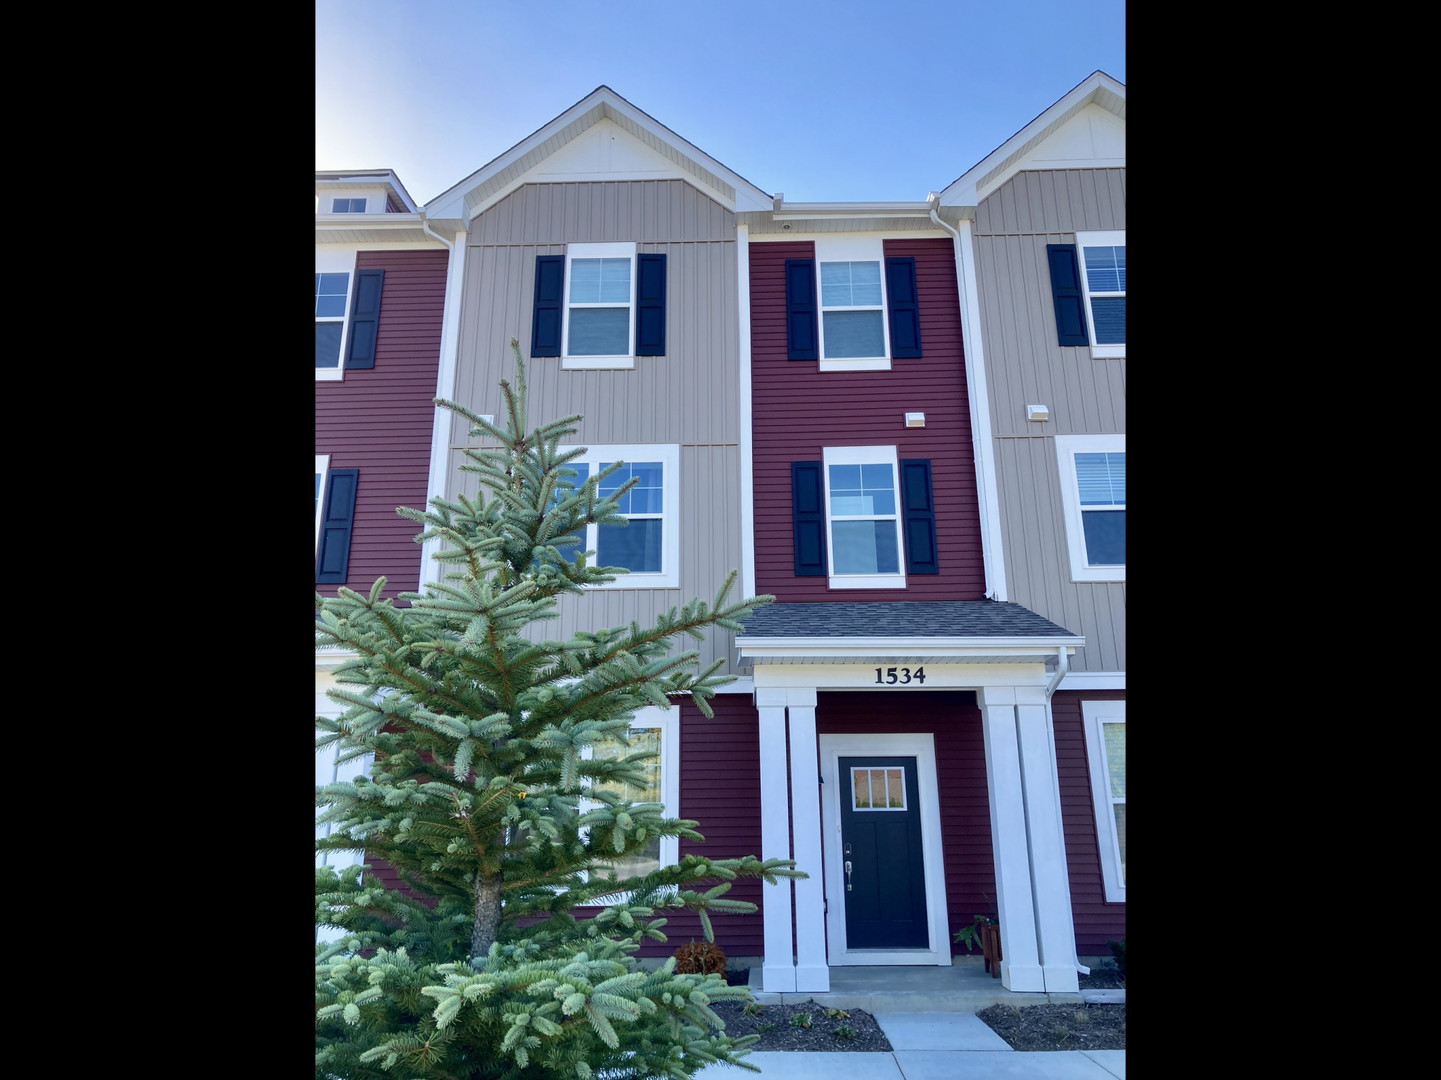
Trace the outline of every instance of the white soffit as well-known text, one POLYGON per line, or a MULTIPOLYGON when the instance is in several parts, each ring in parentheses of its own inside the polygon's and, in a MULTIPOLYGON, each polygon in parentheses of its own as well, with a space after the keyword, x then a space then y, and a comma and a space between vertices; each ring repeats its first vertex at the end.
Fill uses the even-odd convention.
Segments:
POLYGON ((1103 168, 1125 166, 1126 86, 1098 70, 941 192, 940 206, 974 208, 990 193, 1024 169, 1103 168))
POLYGON ((768 195, 625 100, 605 85, 426 205, 427 219, 466 221, 528 180, 548 182, 587 180, 678 178, 687 180, 732 211, 770 209, 774 200, 768 195))

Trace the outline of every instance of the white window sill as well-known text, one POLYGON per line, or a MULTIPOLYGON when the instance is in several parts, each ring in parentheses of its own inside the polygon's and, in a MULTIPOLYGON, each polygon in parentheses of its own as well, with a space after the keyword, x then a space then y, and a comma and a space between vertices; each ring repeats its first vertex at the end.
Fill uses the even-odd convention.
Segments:
POLYGON ((904 588, 906 584, 904 574, 879 574, 875 575, 830 575, 829 584, 832 589, 885 588, 904 588))
POLYGON ((604 357, 594 357, 590 356, 578 357, 567 356, 562 358, 561 369, 583 370, 626 369, 634 369, 636 359, 632 356, 604 357))
POLYGON ((891 370, 891 360, 887 357, 880 358, 859 358, 819 359, 819 371, 826 372, 891 370))
POLYGON ((1091 345, 1091 355, 1093 359, 1108 358, 1125 358, 1126 353, 1124 344, 1120 345, 1091 345))
POLYGON ((1103 566, 1101 567, 1086 567, 1074 568, 1072 572, 1072 580, 1079 583, 1100 582, 1117 582, 1124 583, 1126 579, 1125 566, 1103 566))
POLYGON ((337 366, 336 368, 317 368, 315 376, 317 381, 339 381, 343 379, 343 368, 337 366))
MULTIPOLYGON (((590 585, 586 586, 586 590, 643 589, 679 589, 678 574, 645 574, 632 572, 618 576, 614 582, 590 585)), ((591 560, 590 565, 598 565, 595 561, 591 560)))

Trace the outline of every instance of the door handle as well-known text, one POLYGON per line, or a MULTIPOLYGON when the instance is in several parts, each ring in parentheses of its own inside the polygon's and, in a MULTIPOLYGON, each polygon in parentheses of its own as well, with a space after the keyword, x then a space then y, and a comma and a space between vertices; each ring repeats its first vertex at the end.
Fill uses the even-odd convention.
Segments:
POLYGON ((851 874, 852 876, 852 863, 849 859, 844 862, 844 871, 846 875, 847 881, 846 887, 847 891, 852 891, 851 874))

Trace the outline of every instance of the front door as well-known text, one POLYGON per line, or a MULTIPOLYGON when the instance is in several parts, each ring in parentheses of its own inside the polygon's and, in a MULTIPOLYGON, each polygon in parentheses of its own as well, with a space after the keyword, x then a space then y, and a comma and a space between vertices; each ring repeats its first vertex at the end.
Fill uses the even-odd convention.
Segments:
POLYGON ((916 758, 912 756, 839 757, 841 850, 847 949, 882 949, 929 948, 929 940, 916 758))

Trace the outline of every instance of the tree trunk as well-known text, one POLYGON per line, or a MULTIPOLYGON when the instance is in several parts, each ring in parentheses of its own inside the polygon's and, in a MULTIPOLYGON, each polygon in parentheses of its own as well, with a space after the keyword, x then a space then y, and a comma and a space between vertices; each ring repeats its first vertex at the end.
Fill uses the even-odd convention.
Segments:
POLYGON ((497 939, 501 915, 501 879, 498 875, 492 878, 477 878, 475 885, 474 923, 471 948, 471 964, 478 969, 483 963, 490 947, 497 939))

